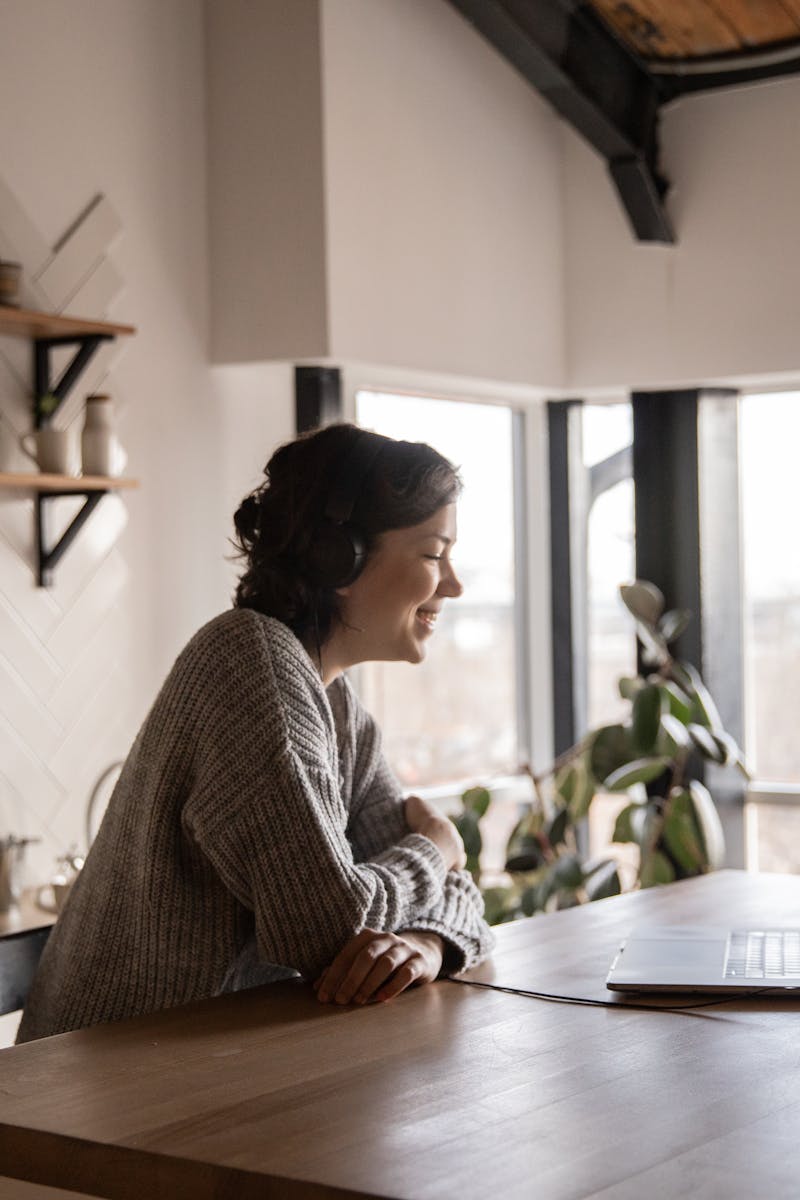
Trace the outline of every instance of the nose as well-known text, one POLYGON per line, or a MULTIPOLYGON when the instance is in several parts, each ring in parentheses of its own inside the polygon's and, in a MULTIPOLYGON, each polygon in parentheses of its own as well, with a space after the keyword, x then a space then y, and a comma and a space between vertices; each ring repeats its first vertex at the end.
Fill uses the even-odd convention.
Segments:
POLYGON ((456 574, 452 564, 448 563, 446 571, 442 575, 437 590, 437 594, 444 597, 453 598, 459 598, 463 593, 463 585, 456 574))

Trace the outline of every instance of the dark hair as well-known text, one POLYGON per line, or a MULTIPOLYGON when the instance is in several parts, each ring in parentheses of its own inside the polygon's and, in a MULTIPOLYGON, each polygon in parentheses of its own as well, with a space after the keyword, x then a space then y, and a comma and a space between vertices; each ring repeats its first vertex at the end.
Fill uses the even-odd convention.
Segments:
POLYGON ((357 441, 365 442, 364 453, 370 455, 370 442, 381 445, 364 477, 349 520, 362 534, 368 558, 378 536, 386 530, 410 527, 428 519, 443 506, 456 500, 462 487, 456 467, 427 444, 396 440, 341 422, 304 435, 279 447, 265 466, 265 481, 244 499, 234 516, 237 552, 247 562, 234 596, 235 607, 251 608, 282 621, 303 641, 312 636, 324 643, 339 612, 336 588, 318 583, 305 557, 313 540, 325 523, 326 505, 339 480, 342 464, 357 441))

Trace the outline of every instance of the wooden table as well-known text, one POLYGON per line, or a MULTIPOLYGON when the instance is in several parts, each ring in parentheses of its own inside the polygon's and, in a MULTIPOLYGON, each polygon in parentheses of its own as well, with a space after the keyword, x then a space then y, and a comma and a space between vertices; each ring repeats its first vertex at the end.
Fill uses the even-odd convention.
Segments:
MULTIPOLYGON (((800 1192, 800 1001, 736 999, 680 1012, 633 1008, 622 998, 603 1008, 550 1002, 442 981, 403 995, 383 1007, 321 1007, 305 983, 273 985, 136 1020, 68 1034, 0 1052, 0 1174, 122 1200, 366 1196, 431 1200, 444 1197, 639 1200, 643 1197, 796 1197, 800 1192)), ((620 940, 636 920, 757 923, 800 921, 800 877, 717 874, 499 928, 495 960, 470 974, 474 980, 607 1000, 603 979, 620 940)))

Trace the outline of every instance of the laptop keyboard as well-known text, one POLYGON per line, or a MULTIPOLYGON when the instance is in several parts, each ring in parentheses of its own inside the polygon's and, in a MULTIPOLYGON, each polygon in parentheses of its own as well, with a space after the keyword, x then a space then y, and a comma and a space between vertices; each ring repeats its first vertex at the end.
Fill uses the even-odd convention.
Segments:
POLYGON ((730 934, 724 977, 730 979, 770 979, 784 977, 800 979, 800 928, 779 930, 737 930, 730 934))

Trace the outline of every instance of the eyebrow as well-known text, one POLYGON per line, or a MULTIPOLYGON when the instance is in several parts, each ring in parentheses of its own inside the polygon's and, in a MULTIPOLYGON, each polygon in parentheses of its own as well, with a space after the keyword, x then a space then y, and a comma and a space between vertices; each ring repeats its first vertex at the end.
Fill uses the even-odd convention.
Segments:
POLYGON ((452 539, 441 533, 431 532, 423 535, 420 540, 428 540, 434 538, 440 541, 446 546, 452 544, 452 539))

